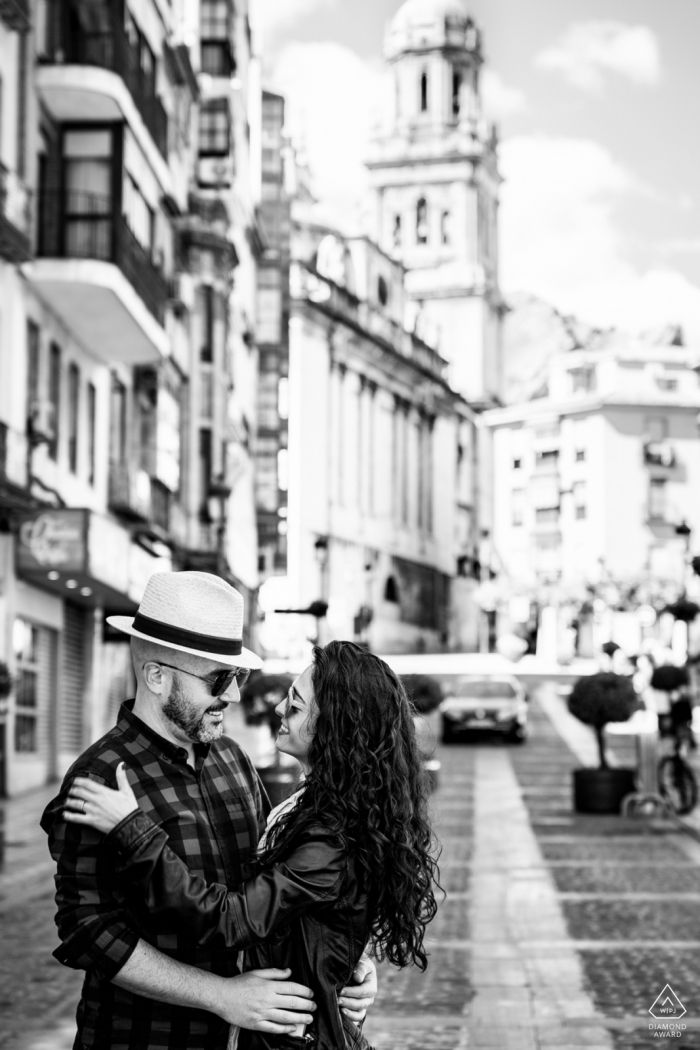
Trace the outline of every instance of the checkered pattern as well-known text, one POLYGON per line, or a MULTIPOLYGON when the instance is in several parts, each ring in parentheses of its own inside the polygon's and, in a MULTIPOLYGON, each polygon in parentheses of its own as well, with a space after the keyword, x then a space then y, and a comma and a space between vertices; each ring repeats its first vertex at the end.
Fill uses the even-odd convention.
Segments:
POLYGON ((117 877, 100 847, 103 835, 61 819, 69 784, 76 775, 87 775, 114 786, 117 763, 123 760, 141 808, 168 833, 170 846, 194 873, 211 882, 237 885, 251 876, 257 843, 270 807, 249 759, 233 741, 224 738, 210 745, 195 745, 196 770, 187 765, 187 751, 161 738, 134 715, 131 702, 122 706, 117 726, 86 751, 69 770, 58 796, 48 806, 40 823, 49 836, 49 849, 57 864, 57 924, 62 944, 53 954, 62 964, 87 971, 79 1006, 77 1046, 132 1050, 226 1050, 229 1026, 209 1013, 170 1006, 135 996, 111 984, 141 937, 170 957, 225 977, 237 974, 237 951, 215 951, 199 947, 172 928, 160 928, 125 882, 117 877))

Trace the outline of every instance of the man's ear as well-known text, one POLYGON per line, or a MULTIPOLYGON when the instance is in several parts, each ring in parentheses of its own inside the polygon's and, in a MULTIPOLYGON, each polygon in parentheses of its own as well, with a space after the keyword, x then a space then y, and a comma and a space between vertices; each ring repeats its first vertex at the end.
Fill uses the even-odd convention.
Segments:
POLYGON ((154 661, 147 661, 143 667, 143 673, 144 681, 151 692, 159 695, 163 693, 165 684, 164 681, 164 671, 160 664, 154 661))

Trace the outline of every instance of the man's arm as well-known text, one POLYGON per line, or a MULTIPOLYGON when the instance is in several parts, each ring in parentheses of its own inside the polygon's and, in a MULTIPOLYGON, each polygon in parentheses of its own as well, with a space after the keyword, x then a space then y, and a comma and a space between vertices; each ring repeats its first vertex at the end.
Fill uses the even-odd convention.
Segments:
POLYGON ((239 1027, 261 1032, 293 1034, 295 1023, 311 1023, 315 1006, 311 1000, 312 990, 288 980, 290 970, 266 970, 254 971, 232 978, 223 978, 176 961, 163 954, 141 939, 127 961, 112 982, 119 987, 138 995, 183 1007, 206 1010, 239 1027))
MULTIPOLYGON (((302 1010, 309 1014, 311 990, 292 983, 279 984, 287 975, 280 971, 269 981, 253 973, 227 980, 172 960, 139 938, 128 912, 114 895, 109 867, 100 849, 104 837, 87 826, 66 822, 63 811, 70 784, 66 784, 47 809, 42 820, 42 826, 49 836, 49 847, 57 866, 56 886, 57 926, 62 943, 54 953, 58 961, 69 967, 93 972, 136 994, 169 1003, 208 1010, 243 1027, 248 1027, 240 1018, 250 1020, 260 1031, 281 1032, 289 1029, 274 1027, 287 1019, 289 1010, 302 1010)), ((99 783, 106 783, 102 777, 92 776, 99 783)))

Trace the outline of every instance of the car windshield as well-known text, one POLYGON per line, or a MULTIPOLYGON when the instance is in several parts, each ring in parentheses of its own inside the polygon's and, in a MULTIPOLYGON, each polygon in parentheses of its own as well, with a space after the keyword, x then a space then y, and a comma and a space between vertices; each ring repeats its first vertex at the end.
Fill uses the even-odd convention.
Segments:
POLYGON ((514 699, 517 695, 511 683, 490 679, 478 679, 458 678, 449 684, 445 683, 445 692, 450 696, 460 698, 487 699, 514 699))

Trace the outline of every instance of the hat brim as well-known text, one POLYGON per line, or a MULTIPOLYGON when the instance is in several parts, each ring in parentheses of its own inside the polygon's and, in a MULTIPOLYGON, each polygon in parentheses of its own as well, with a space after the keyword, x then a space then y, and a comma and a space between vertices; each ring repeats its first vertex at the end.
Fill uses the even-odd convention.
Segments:
POLYGON ((263 664, 262 659, 251 651, 243 647, 241 653, 236 655, 214 653, 184 646, 159 639, 144 633, 133 628, 134 617, 118 615, 113 615, 106 618, 107 623, 111 626, 124 633, 150 642, 166 648, 204 658, 233 667, 239 667, 251 670, 260 669, 263 664))

